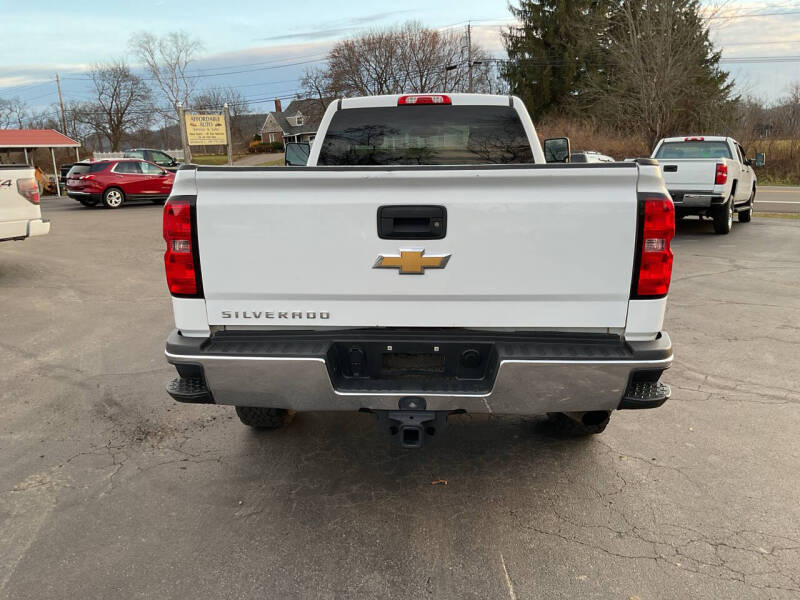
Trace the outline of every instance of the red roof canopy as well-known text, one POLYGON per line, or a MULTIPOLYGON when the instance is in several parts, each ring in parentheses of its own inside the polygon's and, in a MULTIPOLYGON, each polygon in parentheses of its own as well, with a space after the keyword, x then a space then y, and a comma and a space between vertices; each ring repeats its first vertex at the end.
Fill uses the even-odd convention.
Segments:
POLYGON ((42 147, 46 148, 65 147, 80 147, 80 143, 52 129, 0 129, 0 148, 33 148, 42 147))

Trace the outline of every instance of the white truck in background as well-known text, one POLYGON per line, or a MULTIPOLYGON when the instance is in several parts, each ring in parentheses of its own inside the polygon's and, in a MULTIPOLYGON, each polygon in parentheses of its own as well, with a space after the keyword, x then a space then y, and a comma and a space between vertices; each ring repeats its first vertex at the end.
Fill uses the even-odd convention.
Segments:
POLYGON ((35 169, 27 165, 0 165, 0 241, 23 240, 29 237, 44 235, 50 231, 50 222, 42 219, 39 203, 39 188, 35 176, 35 169))
POLYGON ((546 140, 544 151, 522 101, 517 97, 467 94, 415 94, 343 99, 328 106, 305 167, 181 167, 164 211, 165 267, 177 327, 167 339, 166 356, 179 374, 166 388, 177 401, 234 405, 243 424, 262 429, 283 426, 287 411, 363 411, 374 413, 381 427, 405 447, 417 447, 440 433, 452 413, 548 414, 556 429, 581 436, 602 432, 615 409, 658 407, 669 398, 669 388, 658 380, 673 359, 670 338, 662 329, 672 266, 673 206, 655 160, 626 163, 551 164, 544 157, 564 162, 569 155, 568 139, 546 140))
POLYGON ((667 137, 658 142, 651 157, 658 160, 666 185, 675 205, 676 218, 692 215, 708 216, 713 219, 714 231, 719 234, 728 234, 732 228, 734 212, 738 214, 738 221, 744 223, 750 221, 754 207, 757 185, 757 180, 753 166, 764 166, 764 155, 760 153, 753 159, 747 159, 744 148, 735 139, 719 136, 667 137))

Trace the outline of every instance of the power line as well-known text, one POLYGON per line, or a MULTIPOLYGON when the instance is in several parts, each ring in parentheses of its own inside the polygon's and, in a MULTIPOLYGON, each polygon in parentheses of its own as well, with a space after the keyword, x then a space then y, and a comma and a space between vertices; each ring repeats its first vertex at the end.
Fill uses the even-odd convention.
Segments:
POLYGON ((776 16, 800 14, 800 11, 788 11, 784 12, 751 13, 742 15, 732 15, 728 16, 722 15, 718 15, 706 17, 707 20, 732 20, 746 18, 753 18, 771 16, 776 16))
POLYGON ((294 56, 286 58, 274 59, 267 61, 252 63, 248 63, 236 65, 226 65, 217 67, 199 68, 193 70, 190 72, 201 72, 213 70, 239 68, 254 66, 271 65, 286 60, 296 60, 303 59, 322 58, 327 57, 327 53, 323 54, 316 53, 314 54, 294 56))
POLYGON ((754 45, 758 46, 767 45, 776 45, 793 44, 800 43, 800 39, 792 39, 794 40, 778 41, 754 42, 745 42, 723 43, 720 42, 715 44, 716 45, 724 47, 735 46, 747 46, 754 45))
MULTIPOLYGON (((322 61, 320 60, 309 60, 283 64, 279 65, 262 67, 258 68, 207 74, 208 75, 187 75, 185 79, 196 79, 246 73, 284 68, 292 66, 296 66, 305 64, 309 64, 322 61)), ((71 80, 81 80, 86 81, 92 78, 88 76, 82 77, 70 77, 71 80)), ((147 81, 154 81, 157 79, 153 77, 141 77, 140 79, 147 81)))
POLYGON ((0 90, 13 89, 19 89, 19 91, 53 83, 56 79, 49 79, 38 83, 28 84, 21 84, 13 86, 0 86, 0 90))

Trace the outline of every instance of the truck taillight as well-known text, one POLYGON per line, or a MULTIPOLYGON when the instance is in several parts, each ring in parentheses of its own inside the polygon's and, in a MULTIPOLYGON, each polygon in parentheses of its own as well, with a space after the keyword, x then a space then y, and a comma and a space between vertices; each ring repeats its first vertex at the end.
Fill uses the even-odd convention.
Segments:
POLYGON ((448 95, 440 94, 435 94, 433 95, 408 95, 400 96, 398 100, 398 106, 417 105, 451 105, 451 99, 448 95))
POLYGON ((18 178, 16 183, 18 192, 32 204, 39 204, 39 189, 36 179, 31 177, 32 178, 18 178))
POLYGON ((715 185, 724 185, 727 181, 728 172, 728 168, 726 164, 720 163, 716 163, 715 181, 715 185))
POLYGON ((670 247, 670 243, 674 236, 675 228, 674 206, 672 200, 667 196, 646 194, 643 198, 642 207, 641 242, 637 278, 635 289, 635 297, 640 298, 665 296, 668 292, 670 283, 673 261, 673 254, 670 247))
POLYGON ((203 297, 199 260, 199 254, 197 246, 195 205, 196 199, 192 196, 176 196, 170 198, 165 205, 163 216, 163 234, 167 247, 164 257, 166 277, 169 289, 172 295, 184 297, 203 297))

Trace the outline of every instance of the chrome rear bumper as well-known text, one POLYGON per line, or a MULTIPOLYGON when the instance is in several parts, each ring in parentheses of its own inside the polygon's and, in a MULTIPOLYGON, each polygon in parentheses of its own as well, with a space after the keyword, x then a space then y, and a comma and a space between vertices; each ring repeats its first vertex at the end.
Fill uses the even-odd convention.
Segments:
POLYGON ((597 350, 572 352, 559 346, 558 354, 574 354, 570 357, 546 358, 547 344, 536 343, 536 352, 541 356, 511 357, 507 342, 497 342, 496 368, 485 389, 462 382, 427 387, 400 380, 398 384, 382 383, 377 390, 366 381, 359 390, 359 382, 335 383, 336 377, 324 340, 309 348, 314 355, 302 355, 303 348, 296 344, 278 348, 271 346, 272 355, 265 355, 263 341, 249 348, 240 341, 223 350, 204 343, 185 344, 187 339, 174 332, 167 346, 166 357, 183 374, 190 372, 203 377, 212 401, 219 404, 284 408, 300 411, 377 410, 397 410, 400 398, 412 396, 425 398, 427 410, 440 411, 464 410, 468 412, 529 415, 557 412, 616 410, 634 379, 654 381, 673 361, 670 338, 664 332, 653 342, 619 343, 619 351, 597 350))

